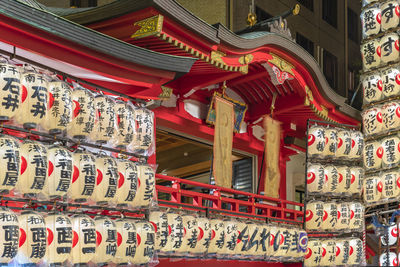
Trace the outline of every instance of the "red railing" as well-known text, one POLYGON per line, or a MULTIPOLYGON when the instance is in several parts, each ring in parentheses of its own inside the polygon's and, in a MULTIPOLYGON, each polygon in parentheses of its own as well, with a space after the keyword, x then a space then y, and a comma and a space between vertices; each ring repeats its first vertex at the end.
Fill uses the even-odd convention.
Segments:
POLYGON ((254 194, 250 193, 197 182, 164 175, 160 174, 156 174, 157 184, 156 188, 157 190, 159 205, 169 207, 180 208, 199 211, 209 213, 219 213, 227 215, 258 219, 260 220, 279 221, 294 224, 303 224, 303 211, 292 208, 288 208, 289 205, 303 209, 303 204, 301 203, 254 194), (208 193, 201 193, 196 191, 182 189, 186 186, 193 186, 210 192, 208 193), (159 184, 167 181, 171 182, 168 186, 159 184), (165 196, 159 193, 166 193, 169 199, 161 199, 165 196))

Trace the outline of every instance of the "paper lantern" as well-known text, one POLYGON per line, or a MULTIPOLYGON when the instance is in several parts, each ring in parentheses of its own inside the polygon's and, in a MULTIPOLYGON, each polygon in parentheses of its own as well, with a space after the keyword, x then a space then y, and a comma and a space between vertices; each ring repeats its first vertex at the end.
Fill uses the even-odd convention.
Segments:
POLYGON ((46 226, 43 217, 39 214, 35 212, 29 211, 23 211, 18 218, 20 230, 19 245, 17 257, 18 264, 27 264, 38 263, 44 259, 46 253, 47 241, 46 226))
POLYGON ((341 129, 343 130, 338 130, 338 148, 336 153, 336 157, 343 158, 341 157, 348 158, 351 152, 352 144, 352 139, 351 132, 347 130, 345 130, 341 129))
POLYGON ((367 135, 372 135, 381 133, 383 129, 383 119, 380 107, 374 107, 364 111, 362 115, 363 117, 363 122, 364 134, 367 135))
POLYGON ((328 140, 325 146, 323 153, 324 156, 335 156, 336 154, 338 142, 338 134, 336 129, 334 128, 328 128, 325 130, 325 134, 328 140))
POLYGON ((74 138, 80 139, 84 139, 90 135, 94 131, 95 113, 94 98, 92 94, 87 90, 81 87, 73 89, 72 96, 73 110, 72 119, 67 130, 67 133, 74 138))
POLYGON ((18 250, 18 244, 20 231, 19 230, 19 224, 17 216, 9 209, 4 207, 0 207, 0 245, 1 243, 0 250, 0 264, 6 265, 12 261, 16 257, 18 250))
POLYGON ((72 264, 86 264, 91 261, 92 261, 96 254, 96 232, 95 223, 93 219, 86 215, 75 215, 71 217, 73 235, 73 239, 71 255, 69 260, 70 260, 72 264))
POLYGON ((386 253, 386 252, 382 254, 381 254, 379 258, 379 266, 398 266, 398 261, 396 253, 392 252, 386 253))
POLYGON ((383 95, 382 93, 383 87, 383 83, 379 72, 377 72, 367 76, 362 80, 363 94, 363 99, 365 104, 371 103, 374 102, 381 100, 383 95))
POLYGON ((169 226, 171 230, 171 243, 167 242, 166 250, 175 252, 177 250, 182 246, 184 234, 184 228, 182 216, 178 214, 172 213, 167 213, 167 218, 169 226), (168 247, 169 244, 172 244, 172 247, 168 247))
POLYGON ((63 264, 70 256, 72 248, 73 237, 72 230, 72 225, 71 220, 67 216, 60 214, 49 214, 44 218, 46 226, 47 232, 47 252, 44 258, 47 264, 52 264, 62 266, 63 264))
POLYGON ((348 203, 342 202, 338 203, 337 204, 337 223, 335 228, 338 229, 340 229, 347 230, 349 226, 351 213, 350 215, 350 209, 348 203))
POLYGON ((395 68, 391 67, 393 68, 386 69, 381 72, 381 76, 383 84, 383 91, 382 89, 383 96, 387 98, 399 95, 400 93, 400 73, 399 69, 395 68))
POLYGON ((48 177, 46 181, 42 192, 50 199, 61 198, 66 195, 69 189, 71 183, 72 173, 72 154, 66 149, 60 146, 53 146, 48 148, 47 159, 48 157, 48 177))
POLYGON ((317 230, 321 229, 324 213, 323 202, 317 201, 313 202, 308 202, 306 205, 306 229, 309 230, 317 230))
POLYGON ((159 251, 167 252, 167 247, 170 248, 172 247, 172 241, 173 241, 170 236, 170 232, 169 227, 167 213, 159 211, 152 211, 149 216, 149 220, 150 222, 153 226, 155 230, 155 248, 158 252, 159 251))
POLYGON ((115 221, 117 232, 117 249, 115 257, 114 262, 119 265, 127 265, 132 262, 136 252, 137 236, 136 230, 135 226, 132 221, 124 219, 117 219, 115 221))
POLYGON ((351 146, 351 150, 349 156, 350 159, 359 159, 362 157, 362 153, 364 145, 364 139, 363 134, 359 131, 351 131, 351 139, 352 141, 351 146))
MULTIPOLYGON (((248 226, 248 233, 249 237, 247 246, 246 253, 245 254, 249 256, 254 256, 258 254, 259 245, 258 243, 259 237, 258 237, 260 233, 260 228, 258 224, 254 223, 249 223, 248 226)), ((229 241, 230 240, 225 239, 225 243, 229 241)), ((226 231, 225 234, 226 236, 226 231)))
POLYGON ((350 192, 348 192, 351 184, 351 171, 349 167, 345 166, 339 166, 338 168, 337 166, 338 174, 339 178, 338 179, 337 192, 347 194, 350 192))
POLYGON ((350 185, 348 192, 351 194, 356 194, 360 195, 363 185, 363 180, 364 172, 363 168, 359 167, 350 167, 351 178, 350 185))
POLYGON ((383 246, 391 246, 396 244, 398 237, 398 225, 395 223, 391 223, 389 227, 387 228, 385 228, 385 230, 384 234, 380 236, 380 241, 383 246))
POLYGON ((337 222, 337 206, 335 202, 328 202, 323 204, 323 213, 324 213, 323 217, 323 221, 321 226, 323 230, 327 230, 330 231, 335 230, 337 222))
POLYGON ((383 155, 382 159, 384 166, 389 167, 390 167, 394 166, 398 164, 400 160, 400 139, 396 136, 391 136, 386 138, 382 140, 383 155))
POLYGON ((318 156, 322 155, 325 149, 326 144, 327 144, 329 139, 326 135, 326 130, 324 127, 318 126, 313 126, 308 129, 308 138, 307 149, 308 155, 313 156, 318 156))
POLYGON ((199 235, 199 231, 197 223, 197 219, 193 216, 189 215, 185 215, 181 217, 183 222, 184 228, 184 233, 183 242, 182 246, 178 249, 178 252, 184 253, 191 252, 196 247, 199 235))
POLYGON ((34 141, 26 140, 21 144, 20 149, 21 153, 20 176, 16 185, 16 188, 18 191, 26 196, 35 196, 42 191, 47 178, 48 173, 47 158, 47 150, 45 146, 39 143, 34 141))
POLYGON ((48 107, 46 118, 42 126, 46 130, 51 134, 59 134, 66 130, 68 126, 72 119, 73 111, 72 106, 72 91, 70 86, 65 82, 59 80, 55 80, 48 83, 49 94, 48 107))
MULTIPOLYGON (((210 243, 211 237, 212 234, 210 221, 205 217, 199 217, 201 218, 197 218, 197 220, 199 232, 197 244, 195 248, 192 252, 195 254, 202 254, 206 252, 207 252, 210 243)), ((237 229, 237 231, 237 236, 239 233, 237 229)))
POLYGON ((304 258, 304 265, 307 266, 319 266, 321 262, 322 258, 322 244, 320 240, 315 239, 311 239, 308 243, 308 247, 304 258))
POLYGON ((349 240, 343 239, 338 239, 340 240, 336 240, 336 255, 335 264, 336 266, 341 265, 345 265, 347 264, 349 259, 350 247, 349 240))
POLYGON ((355 230, 359 230, 362 229, 364 222, 364 208, 362 204, 358 202, 353 202, 349 203, 350 214, 350 218, 349 229, 355 230))
POLYGON ((135 225, 137 233, 137 247, 135 255, 132 261, 132 263, 137 265, 142 264, 146 264, 150 262, 154 255, 154 246, 155 234, 153 226, 150 223, 142 221, 135 221, 135 225))
MULTIPOLYGON (((280 235, 281 228, 275 225, 271 225, 269 228, 269 233, 267 241, 267 250, 266 257, 270 259, 277 259, 277 255, 280 245, 281 245, 278 239, 275 238, 279 235, 280 235)), ((304 248, 307 249, 307 247, 304 248)))
POLYGON ((381 63, 381 50, 380 43, 378 39, 372 39, 362 45, 361 46, 361 53, 363 65, 363 69, 367 71, 368 70, 378 67, 381 63))
MULTIPOLYGON (((259 229, 259 240, 258 245, 257 256, 261 259, 267 259, 268 255, 268 251, 270 235, 270 225, 264 224, 260 224, 259 229)), ((236 229, 238 227, 237 223, 236 225, 236 229)), ((296 253, 298 253, 297 250, 297 246, 296 249, 296 253)))
POLYGON ((106 265, 114 260, 116 254, 117 248, 117 230, 114 221, 106 217, 95 217, 96 239, 96 253, 94 257, 92 261, 98 265, 106 265))
POLYGON ((349 244, 350 248, 348 264, 351 265, 356 265, 360 266, 364 256, 363 249, 363 243, 361 239, 357 238, 354 238, 349 240, 349 244))
POLYGON ((320 266, 332 266, 335 264, 336 252, 336 244, 335 240, 331 239, 329 239, 321 241, 321 247, 322 249, 320 266))
POLYGON ((330 165, 323 167, 325 174, 325 179, 326 185, 322 191, 324 193, 334 194, 338 194, 340 193, 338 190, 339 178, 339 174, 337 169, 336 166, 330 165))
POLYGON ((363 190, 364 201, 368 203, 374 203, 378 202, 381 198, 382 196, 383 184, 379 176, 374 176, 372 177, 368 177, 364 179, 363 190))
POLYGON ((381 23, 381 31, 385 31, 389 29, 397 27, 399 23, 400 9, 398 1, 389 1, 382 3, 380 7, 382 20, 381 23))
POLYGON ((135 150, 143 151, 149 149, 154 142, 154 113, 144 108, 139 108, 141 109, 136 109, 134 113, 137 127, 134 136, 133 140, 130 145, 130 149, 135 150))
POLYGON ((318 164, 309 164, 307 168, 307 192, 310 193, 318 193, 323 192, 326 186, 326 178, 324 168, 322 165, 318 164))
POLYGON ((138 180, 137 191, 132 205, 137 208, 142 207, 148 207, 150 204, 154 196, 155 186, 155 172, 153 168, 149 165, 145 165, 141 164, 143 165, 138 165, 138 174, 139 172, 138 180))
POLYGON ((389 102, 382 106, 382 111, 383 129, 387 131, 391 131, 399 128, 400 126, 400 104, 397 102, 389 102))
POLYGON ((100 95, 95 96, 94 100, 96 119, 95 118, 94 128, 90 136, 90 139, 99 143, 106 143, 111 140, 114 136, 116 132, 116 123, 115 104, 114 100, 104 95, 100 94, 100 95))
POLYGON ((117 189, 117 183, 119 178, 117 164, 115 160, 112 157, 104 155, 96 158, 96 164, 97 172, 96 185, 93 192, 92 199, 99 204, 106 204, 114 201, 114 199, 117 189))
POLYGON ((307 252, 308 242, 308 236, 306 231, 302 230, 301 230, 297 233, 299 233, 298 238, 298 256, 300 257, 304 257, 306 252, 307 252))
POLYGON ((120 205, 131 205, 135 197, 137 189, 138 181, 138 168, 136 164, 129 160, 124 160, 120 159, 116 161, 119 175, 118 184, 118 188, 115 197, 115 201, 120 205))
POLYGON ((225 233, 225 244, 223 249, 220 254, 224 254, 235 255, 235 250, 237 242, 238 236, 237 226, 237 222, 233 220, 226 220, 224 221, 225 233))
POLYGON ((93 154, 86 152, 80 151, 72 154, 73 162, 73 175, 70 187, 68 193, 69 197, 76 202, 85 202, 88 198, 92 196, 95 187, 96 177, 96 171, 95 158, 93 154))
POLYGON ((24 128, 31 129, 35 128, 44 122, 46 118, 47 109, 48 105, 48 83, 43 75, 33 72, 29 71, 21 74, 21 84, 22 88, 21 97, 21 105, 19 110, 15 117, 16 121, 20 124, 22 124, 24 128))
POLYGON ((363 157, 364 167, 369 170, 374 169, 378 169, 382 166, 383 149, 380 142, 376 141, 371 141, 373 142, 366 142, 365 147, 364 145, 363 157))
POLYGON ((9 64, 5 62, 0 62, 0 88, 3 88, 0 92, 1 105, 0 114, 0 121, 6 121, 11 119, 18 113, 21 106, 22 91, 21 88, 21 77, 20 68, 16 66, 9 64))
POLYGON ((397 171, 393 171, 391 172, 387 172, 382 174, 380 178, 380 180, 382 184, 382 194, 381 198, 384 199, 388 199, 397 198, 400 194, 400 183, 399 185, 400 180, 399 175, 397 171))
POLYGON ((298 234, 295 228, 281 228, 281 233, 283 237, 283 240, 278 252, 276 255, 281 257, 288 258, 293 258, 297 257, 297 246, 298 234))
POLYGON ((114 138, 114 143, 119 147, 125 147, 129 145, 133 140, 135 132, 135 114, 132 105, 122 101, 117 101, 115 106, 116 120, 117 122, 116 127, 117 127, 114 138))
POLYGON ((362 33, 363 37, 365 38, 369 36, 377 34, 380 32, 381 24, 381 11, 379 7, 374 6, 366 9, 361 12, 362 33))
MULTIPOLYGON (((225 239, 225 225, 223 221, 219 219, 212 219, 211 221, 210 219, 211 229, 211 233, 212 231, 210 243, 208 250, 208 254, 216 254, 218 253, 224 248, 226 240, 225 239)), ((246 231, 248 235, 248 229, 246 229, 246 231)), ((238 238, 240 239, 240 235, 238 238)))
POLYGON ((381 55, 381 62, 385 64, 396 61, 399 59, 399 37, 397 33, 390 33, 385 35, 380 39, 381 55))
POLYGON ((0 169, 0 194, 7 194, 14 189, 18 181, 20 174, 20 146, 18 141, 12 137, 4 135, 0 135, 0 166, 2 166, 0 169))

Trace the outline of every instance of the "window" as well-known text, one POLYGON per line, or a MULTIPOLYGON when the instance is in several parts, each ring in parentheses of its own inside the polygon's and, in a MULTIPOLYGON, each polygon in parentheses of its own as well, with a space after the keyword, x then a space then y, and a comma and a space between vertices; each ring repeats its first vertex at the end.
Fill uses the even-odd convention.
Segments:
POLYGON ((244 159, 238 160, 233 162, 232 166, 233 166, 232 178, 233 186, 234 189, 247 192, 251 192, 253 191, 252 184, 253 184, 252 177, 253 177, 252 172, 252 158, 246 158, 244 159))
POLYGON ((325 50, 323 52, 323 71, 326 78, 328 82, 333 89, 337 89, 338 64, 337 57, 325 50))
POLYGON ((299 33, 296 33, 296 43, 300 45, 301 46, 313 56, 314 56, 314 43, 310 40, 299 33))
POLYGON ((324 20, 332 26, 336 28, 337 28, 337 0, 323 0, 322 5, 322 16, 323 20, 324 20))
POLYGON ((347 24, 348 30, 348 38, 353 41, 357 43, 358 43, 358 33, 359 35, 358 24, 359 18, 357 14, 352 10, 349 7, 348 10, 348 26, 347 24))
MULTIPOLYGON (((295 201, 300 203, 304 203, 305 195, 304 189, 297 189, 296 187, 295 194, 295 201)), ((296 211, 297 210, 301 210, 300 211, 303 209, 299 206, 295 206, 296 211)))
POLYGON ((96 7, 98 5, 97 0, 70 0, 70 6, 73 7, 81 8, 84 7, 96 7))
POLYGON ((256 10, 255 10, 257 18, 257 20, 258 22, 266 20, 272 18, 273 16, 265 11, 261 8, 257 6, 256 5, 256 10))
POLYGON ((312 11, 313 11, 313 0, 298 0, 299 3, 308 9, 312 11))

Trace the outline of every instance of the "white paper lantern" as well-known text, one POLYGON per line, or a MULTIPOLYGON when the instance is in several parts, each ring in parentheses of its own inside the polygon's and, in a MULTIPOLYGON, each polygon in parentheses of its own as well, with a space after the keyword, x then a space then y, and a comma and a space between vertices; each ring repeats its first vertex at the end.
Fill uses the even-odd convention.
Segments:
POLYGON ((115 135, 116 131, 116 123, 115 104, 114 100, 104 95, 99 95, 95 96, 94 102, 96 113, 96 117, 95 121, 94 128, 90 136, 90 139, 99 143, 106 143, 111 140, 111 138, 115 135))
POLYGON ((133 140, 129 146, 129 148, 133 150, 137 150, 141 151, 149 149, 154 142, 154 113, 151 111, 144 108, 139 108, 141 109, 136 109, 134 113, 137 127, 136 131, 135 131, 133 140))
POLYGON ((399 37, 397 33, 390 33, 385 35, 380 39, 381 55, 381 62, 385 64, 396 61, 399 59, 399 37))
POLYGON ((28 211, 24 211, 18 217, 20 231, 19 250, 18 248, 17 260, 19 264, 37 263, 41 262, 44 258, 46 253, 47 241, 46 226, 43 217, 39 214, 35 212, 28 211))
POLYGON ((47 150, 45 146, 37 142, 26 140, 21 144, 20 149, 21 153, 20 176, 17 183, 16 188, 19 192, 27 196, 35 196, 42 191, 47 178, 48 174, 47 150))
MULTIPOLYGON (((277 254, 281 244, 279 241, 283 241, 281 240, 283 239, 279 240, 275 238, 279 235, 280 235, 280 227, 279 227, 275 225, 271 225, 269 228, 269 235, 267 241, 268 247, 267 245, 267 250, 266 257, 272 259, 277 259, 277 254)), ((306 245, 304 249, 308 249, 306 245)))
POLYGON ((135 221, 135 225, 137 233, 137 247, 135 255, 131 263, 138 265, 142 264, 146 264, 150 262, 154 255, 154 246, 155 234, 153 226, 150 223, 142 221, 135 221))
POLYGON ((72 91, 70 86, 65 82, 56 80, 48 83, 49 95, 48 105, 48 109, 45 121, 42 124, 43 128, 51 134, 59 134, 66 130, 68 126, 72 119, 73 112, 72 105, 72 91))
POLYGON ((72 246, 73 237, 72 230, 72 225, 71 221, 67 216, 60 214, 50 214, 44 218, 46 226, 47 232, 47 252, 45 258, 44 258, 47 264, 51 264, 58 265, 62 266, 65 261, 70 257, 72 246))
POLYGON ((351 265, 356 265, 360 266, 360 265, 363 260, 364 255, 363 250, 363 243, 361 239, 357 238, 352 238, 354 239, 350 239, 349 244, 350 248, 348 264, 351 265))
POLYGON ((320 240, 315 239, 311 239, 310 241, 309 239, 307 251, 304 258, 304 265, 307 266, 319 266, 321 262, 322 258, 322 244, 320 240))
POLYGON ((363 117, 363 123, 364 133, 365 135, 369 135, 378 134, 382 132, 383 128, 383 119, 381 109, 380 107, 374 107, 364 111, 362 115, 363 117))
POLYGON ((48 105, 48 83, 43 75, 29 71, 22 74, 21 77, 22 93, 21 106, 16 115, 15 118, 18 123, 23 125, 24 128, 30 129, 35 128, 44 122, 46 118, 47 109, 48 105))
POLYGON ((367 142, 364 147, 363 156, 364 167, 369 170, 374 169, 378 169, 382 166, 383 149, 380 142, 376 141, 371 141, 373 142, 367 142))
POLYGON ((184 228, 184 234, 183 238, 182 245, 177 251, 179 253, 185 253, 189 252, 196 247, 198 238, 198 230, 197 221, 195 217, 190 215, 183 215, 182 217, 182 221, 184 228))
POLYGON ((7 194, 14 189, 19 179, 20 173, 20 145, 18 141, 12 137, 4 135, 0 135, 0 166, 2 166, 0 169, 0 194, 7 194))
MULTIPOLYGON (((258 247, 259 249, 258 242, 258 236, 260 233, 260 228, 258 224, 254 223, 250 223, 248 224, 248 228, 249 240, 247 246, 246 254, 250 256, 254 256, 258 254, 258 247)), ((225 239, 225 243, 229 242, 230 240, 225 239)), ((281 251, 283 250, 281 246, 280 252, 281 251)), ((226 236, 226 231, 225 234, 226 236)))
POLYGON ((400 93, 400 73, 399 69, 395 68, 390 68, 382 71, 381 75, 383 83, 383 91, 382 89, 383 96, 387 98, 399 95, 400 93))
POLYGON ((317 201, 313 202, 308 202, 306 205, 306 230, 317 230, 321 229, 323 220, 324 212, 323 202, 317 201))
POLYGON ((383 154, 382 162, 383 161, 384 166, 389 167, 394 166, 398 164, 400 160, 400 139, 396 136, 386 137, 382 142, 383 154))
POLYGON ((398 266, 398 261, 396 253, 392 252, 386 253, 386 252, 382 254, 381 254, 379 258, 379 266, 398 266))
POLYGON ((370 103, 375 102, 381 100, 383 95, 382 93, 383 87, 383 83, 379 72, 377 72, 372 74, 365 77, 362 81, 363 91, 363 95, 364 103, 370 103))
POLYGON ((349 203, 350 214, 350 218, 349 229, 354 230, 358 230, 362 229, 364 222, 364 208, 362 204, 358 202, 353 202, 349 203))
POLYGON ((133 259, 135 255, 136 251, 137 235, 135 226, 132 221, 124 219, 118 219, 115 221, 117 232, 117 246, 118 246, 114 260, 116 264, 123 265, 128 265, 133 259))
POLYGON ((383 124, 384 128, 383 129, 387 131, 391 131, 399 128, 400 126, 400 104, 397 102, 390 102, 382 106, 382 116, 383 124))
POLYGON ((119 147, 125 147, 129 145, 133 140, 134 135, 136 127, 135 122, 135 114, 132 105, 122 101, 117 101, 115 107, 116 119, 117 123, 116 125, 117 129, 115 133, 114 139, 114 143, 119 147))
POLYGON ((292 228, 281 228, 281 232, 283 236, 283 241, 280 247, 279 251, 277 255, 287 259, 296 258, 297 256, 297 243, 298 233, 296 229, 292 228))
POLYGON ((325 130, 325 134, 326 136, 328 141, 327 142, 324 149, 323 155, 328 156, 335 156, 336 154, 338 142, 338 133, 336 129, 334 128, 328 128, 325 130))
POLYGON ((96 158, 96 164, 97 172, 96 185, 93 192, 92 199, 99 204, 104 204, 108 203, 113 202, 117 189, 118 178, 119 178, 117 165, 116 161, 112 157, 104 155, 96 158))
POLYGON ((381 16, 382 20, 381 25, 381 31, 385 31, 389 29, 397 27, 399 23, 400 9, 398 1, 389 1, 382 3, 380 7, 381 11, 381 16))
POLYGON ((306 252, 307 252, 308 242, 308 236, 306 231, 300 229, 298 239, 299 237, 298 246, 298 253, 299 257, 304 257, 306 252))
POLYGON ((321 226, 323 230, 334 231, 336 227, 337 221, 337 206, 335 202, 326 202, 328 203, 324 203, 323 208, 324 209, 323 213, 324 213, 323 217, 323 221, 321 226))
POLYGON ((137 189, 138 179, 138 168, 136 164, 129 160, 125 160, 119 159, 121 160, 116 160, 119 175, 118 184, 118 188, 115 196, 116 202, 120 205, 131 205, 135 197, 137 189))
POLYGON ((398 225, 395 223, 391 223, 391 224, 385 231, 387 230, 387 233, 385 233, 381 236, 380 237, 380 241, 383 246, 391 246, 396 244, 398 237, 398 225))
POLYGON ((95 223, 93 219, 86 215, 75 215, 71 217, 73 233, 73 239, 71 255, 69 260, 70 260, 72 264, 86 264, 91 261, 92 261, 96 254, 96 232, 95 223))
POLYGON ((225 233, 225 242, 224 247, 221 251, 221 254, 235 255, 235 251, 238 237, 237 224, 238 223, 234 220, 229 219, 224 221, 225 233))
POLYGON ((381 18, 381 11, 379 7, 371 7, 366 9, 361 12, 362 33, 362 34, 364 38, 373 35, 377 34, 380 32, 382 16, 381 18))
POLYGON ((117 248, 117 230, 114 221, 106 217, 95 217, 96 237, 96 253, 94 259, 93 257, 93 262, 99 265, 105 265, 114 260, 116 254, 117 248))
MULTIPOLYGON (((212 231, 211 233, 211 225, 209 220, 205 217, 199 217, 201 218, 197 218, 197 220, 199 232, 197 244, 194 250, 193 251, 194 254, 200 254, 205 253, 208 249, 210 243, 212 231)), ((237 236, 239 233, 237 229, 237 231, 237 236)))
MULTIPOLYGON (((270 225, 264 224, 260 224, 259 229, 259 240, 258 245, 257 256, 261 259, 266 259, 268 256, 268 251, 270 236, 270 229, 271 229, 270 225)), ((296 256, 298 253, 298 247, 296 247, 296 252, 295 250, 296 256)), ((236 229, 238 227, 237 223, 236 225, 236 229)), ((298 238, 296 241, 298 245, 298 238)))
POLYGON ((349 156, 350 159, 359 159, 362 157, 362 153, 364 145, 364 139, 363 134, 359 131, 351 131, 351 138, 352 142, 351 149, 349 156))
POLYGON ((342 158, 340 157, 348 158, 351 152, 352 146, 352 138, 351 133, 349 130, 345 130, 341 129, 343 130, 338 130, 338 148, 336 154, 337 157, 342 158))
POLYGON ((393 171, 391 172, 387 172, 382 174, 380 178, 380 180, 382 184, 382 194, 381 198, 384 199, 390 199, 397 198, 400 194, 400 188, 398 182, 399 181, 400 182, 399 176, 397 171, 393 171))
POLYGON ((324 168, 322 165, 318 164, 309 164, 307 170, 307 192, 310 193, 318 193, 323 192, 326 186, 326 178, 324 168))
MULTIPOLYGON (((211 233, 212 231, 210 243, 208 250, 208 254, 216 254, 220 252, 223 248, 225 245, 226 240, 225 239, 225 225, 223 221, 219 219, 212 219, 211 221, 210 219, 211 229, 211 233)), ((246 231, 248 234, 248 229, 246 231)))
POLYGON ((373 39, 361 45, 361 53, 363 64, 363 69, 366 70, 370 70, 370 69, 378 67, 381 63, 381 50, 380 43, 378 39, 373 39))
POLYGON ((92 94, 87 90, 80 87, 73 90, 72 95, 73 111, 72 120, 67 130, 68 134, 73 137, 79 139, 84 139, 90 135, 94 129, 95 113, 94 98, 92 94))
POLYGON ((327 165, 329 166, 325 166, 324 170, 325 174, 325 180, 326 184, 323 190, 322 191, 323 193, 336 194, 341 193, 336 189, 338 189, 339 177, 338 171, 336 167, 337 166, 331 165, 327 165))
POLYGON ((336 254, 335 265, 345 265, 347 264, 349 260, 350 246, 349 240, 343 239, 340 239, 336 240, 336 254))
POLYGON ((337 192, 345 194, 349 194, 349 190, 351 183, 351 171, 349 167, 345 166, 339 166, 337 167, 338 173, 338 177, 339 175, 338 181, 337 192))
POLYGON ((313 126, 309 128, 308 133, 308 144, 307 151, 310 156, 318 156, 322 155, 325 149, 325 147, 328 142, 328 138, 326 135, 325 128, 320 126, 313 126))
POLYGON ((138 178, 137 187, 137 191, 132 205, 137 208, 142 207, 148 207, 150 204, 154 196, 155 186, 155 172, 153 168, 149 165, 145 165, 141 164, 137 166, 139 175, 138 178))
POLYGON ((47 178, 42 192, 50 199, 60 198, 67 194, 71 183, 72 175, 72 155, 67 149, 60 146, 53 146, 48 148, 47 154, 48 162, 48 178, 47 178))
MULTIPOLYGON (((153 226, 155 230, 155 248, 157 251, 161 251, 166 252, 165 250, 167 246, 167 243, 172 241, 170 237, 170 233, 167 216, 167 213, 160 211, 151 211, 149 217, 149 221, 153 226)), ((173 246, 169 243, 169 247, 173 246)))
POLYGON ((337 220, 336 229, 341 229, 346 230, 349 228, 350 220, 350 208, 348 204, 349 203, 342 202, 337 204, 337 220))
POLYGON ((364 179, 363 190, 364 194, 364 201, 368 203, 374 203, 379 202, 382 196, 383 184, 379 176, 374 176, 372 177, 368 177, 364 179))
POLYGON ((2 62, 0 62, 0 88, 3 88, 0 92, 0 97, 1 101, 0 103, 1 107, 0 112, 0 120, 3 121, 11 120, 19 111, 21 104, 22 93, 21 86, 21 77, 20 68, 16 66, 2 62))
POLYGON ((73 174, 71 184, 68 193, 69 197, 76 202, 85 202, 88 198, 92 196, 95 187, 96 179, 96 171, 95 158, 93 154, 86 152, 80 151, 72 154, 73 162, 73 174))
POLYGON ((19 237, 20 234, 18 218, 17 218, 16 214, 7 208, 4 207, 0 207, 0 245, 1 243, 0 250, 0 263, 5 265, 11 262, 16 256, 18 251, 19 237))
POLYGON ((363 187, 363 180, 364 172, 363 168, 359 167, 351 167, 350 169, 351 175, 350 188, 349 186, 348 192, 351 194, 356 194, 360 195, 363 187))
POLYGON ((335 240, 331 239, 329 239, 321 241, 322 249, 320 266, 332 266, 335 264, 336 252, 336 244, 335 240))
POLYGON ((167 218, 169 226, 171 230, 171 242, 167 242, 166 250, 176 252, 176 250, 180 248, 182 246, 184 234, 184 229, 182 217, 181 215, 173 213, 167 213, 167 218), (171 243, 171 247, 167 246, 171 243))

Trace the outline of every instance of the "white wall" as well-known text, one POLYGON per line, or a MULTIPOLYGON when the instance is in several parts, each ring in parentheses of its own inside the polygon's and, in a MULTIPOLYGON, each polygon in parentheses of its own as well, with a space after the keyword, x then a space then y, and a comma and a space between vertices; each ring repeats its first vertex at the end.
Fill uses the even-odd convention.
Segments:
POLYGON ((299 154, 291 156, 289 161, 287 162, 286 169, 286 181, 287 199, 291 201, 295 201, 295 190, 296 186, 304 185, 305 181, 305 153, 299 153, 299 154))

